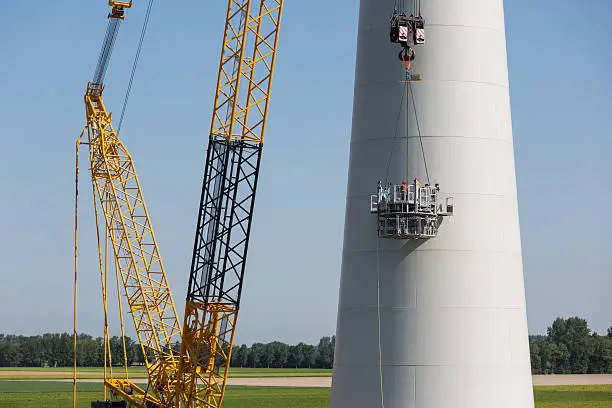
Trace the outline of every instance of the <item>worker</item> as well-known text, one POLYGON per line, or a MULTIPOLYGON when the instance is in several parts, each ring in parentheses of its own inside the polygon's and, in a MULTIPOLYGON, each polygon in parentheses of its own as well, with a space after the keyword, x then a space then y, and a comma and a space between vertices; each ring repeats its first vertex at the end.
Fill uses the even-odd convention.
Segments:
POLYGON ((384 187, 383 186, 381 181, 379 179, 378 184, 378 198, 379 202, 383 202, 387 201, 388 193, 388 189, 384 187))

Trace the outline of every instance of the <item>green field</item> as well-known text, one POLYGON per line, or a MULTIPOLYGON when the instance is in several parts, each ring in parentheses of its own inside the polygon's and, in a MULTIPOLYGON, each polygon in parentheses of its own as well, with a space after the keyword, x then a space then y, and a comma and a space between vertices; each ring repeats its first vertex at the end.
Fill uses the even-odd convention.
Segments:
MULTIPOLYGON (((292 369, 244 368, 232 368, 230 371, 230 377, 239 378, 274 377, 330 377, 332 371, 328 369, 292 369)), ((22 380, 47 379, 72 379, 72 368, 68 367, 53 368, 23 367, 2 367, 0 370, 0 380, 18 379, 22 380)), ((95 367, 79 367, 77 370, 78 378, 85 379, 99 379, 103 378, 103 368, 95 367)), ((129 374, 131 378, 146 378, 146 373, 144 367, 130 367, 129 374)), ((113 372, 120 373, 124 371, 119 367, 115 367, 113 372)))
POLYGON ((589 386, 574 386, 534 387, 536 406, 538 408, 612 408, 612 385, 591 385, 589 386))
MULTIPOLYGON (((237 387, 229 387, 224 404, 224 408, 324 408, 328 407, 330 389, 312 388, 237 387)), ((72 403, 72 384, 63 382, 29 381, 0 381, 0 408, 37 408, 41 407, 58 408, 69 408, 72 403)), ((612 385, 590 386, 535 387, 536 408, 612 408, 612 385)), ((101 398, 102 385, 93 383, 81 383, 78 388, 79 392, 78 403, 78 408, 90 408, 90 401, 101 398)))
MULTIPOLYGON (((313 388, 240 387, 229 387, 224 402, 224 408, 327 408, 329 399, 329 389, 313 388)), ((36 381, 0 381, 0 408, 16 407, 23 408, 67 408, 72 406, 72 383, 36 381)), ((78 387, 78 408, 89 408, 91 400, 102 399, 101 385, 92 383, 80 383, 78 387)))

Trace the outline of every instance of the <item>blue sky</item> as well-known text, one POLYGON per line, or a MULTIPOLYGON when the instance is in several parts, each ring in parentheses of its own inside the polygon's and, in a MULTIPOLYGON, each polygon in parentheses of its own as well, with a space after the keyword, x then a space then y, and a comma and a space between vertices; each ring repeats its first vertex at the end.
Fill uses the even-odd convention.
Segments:
MULTIPOLYGON (((506 21, 519 198, 530 333, 542 332, 556 316, 582 315, 600 332, 612 325, 612 256, 607 247, 612 226, 606 208, 612 197, 605 180, 612 143, 608 118, 612 112, 612 82, 608 73, 612 60, 611 2, 604 0, 590 0, 578 3, 567 0, 506 1, 506 21)), ((237 340, 242 343, 260 341, 313 342, 335 330, 351 119, 358 1, 350 0, 298 2, 287 0, 284 17, 237 340)), ((66 0, 47 2, 30 0, 5 4, 0 32, 1 147, 0 152, 0 332, 29 334, 72 330, 72 263, 74 142, 84 123, 83 89, 92 75, 106 25, 106 2, 66 0)), ((178 3, 156 1, 121 135, 134 158, 180 315, 186 287, 226 2, 185 1, 178 3)), ((102 326, 90 190, 82 174, 79 330, 101 335, 102 326)), ((119 36, 106 80, 106 106, 119 114, 147 2, 140 0, 130 12, 119 36)))

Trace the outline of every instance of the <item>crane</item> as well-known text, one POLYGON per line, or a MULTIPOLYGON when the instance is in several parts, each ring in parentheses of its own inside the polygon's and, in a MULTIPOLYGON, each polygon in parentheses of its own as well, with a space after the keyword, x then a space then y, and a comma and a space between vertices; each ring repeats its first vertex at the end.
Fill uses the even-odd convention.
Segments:
MULTIPOLYGON (((105 374, 104 384, 120 402, 101 401, 92 403, 92 407, 133 406, 144 408, 197 407, 220 407, 224 396, 241 296, 255 197, 278 43, 278 37, 284 0, 229 0, 213 110, 184 317, 182 330, 132 157, 113 126, 112 115, 103 104, 104 79, 118 32, 126 11, 132 7, 132 1, 109 0, 108 26, 92 82, 88 82, 84 98, 86 109, 86 126, 77 141, 77 197, 78 193, 78 145, 88 146, 98 243, 98 250, 105 318, 105 352, 107 347, 107 284, 109 264, 115 268, 118 290, 122 286, 145 361, 149 384, 144 390, 129 379, 127 369, 124 378, 105 374)), ((76 232, 75 228, 75 283, 76 279, 76 232)))
MULTIPOLYGON (((115 394, 136 406, 154 405, 162 406, 173 400, 178 367, 178 354, 171 345, 180 342, 181 328, 139 181, 131 155, 120 139, 112 124, 112 116, 105 107, 103 100, 104 80, 116 38, 127 9, 132 6, 132 1, 108 0, 111 10, 106 34, 92 81, 88 83, 85 95, 87 145, 89 149, 89 156, 96 222, 99 214, 103 218, 104 232, 98 225, 98 236, 108 237, 114 256, 114 264, 125 293, 147 369, 150 391, 145 391, 126 378, 105 378, 105 385, 115 394)), ((109 262, 99 248, 102 264, 109 262)))
POLYGON ((219 407, 222 403, 229 367, 242 290, 256 192, 278 43, 278 37, 284 0, 230 0, 228 8, 209 138, 184 318, 180 371, 183 375, 181 386, 186 390, 180 393, 185 406, 219 407), (197 381, 203 382, 204 387, 196 389, 197 381))

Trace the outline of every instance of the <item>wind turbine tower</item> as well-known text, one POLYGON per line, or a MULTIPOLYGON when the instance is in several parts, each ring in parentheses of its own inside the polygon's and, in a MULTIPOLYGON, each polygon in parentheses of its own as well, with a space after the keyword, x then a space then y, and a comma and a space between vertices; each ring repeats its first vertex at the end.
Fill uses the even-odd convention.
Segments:
POLYGON ((503 0, 361 0, 359 21, 353 116, 342 268, 331 408, 533 408, 533 401, 509 93, 503 0))

